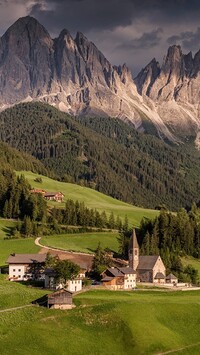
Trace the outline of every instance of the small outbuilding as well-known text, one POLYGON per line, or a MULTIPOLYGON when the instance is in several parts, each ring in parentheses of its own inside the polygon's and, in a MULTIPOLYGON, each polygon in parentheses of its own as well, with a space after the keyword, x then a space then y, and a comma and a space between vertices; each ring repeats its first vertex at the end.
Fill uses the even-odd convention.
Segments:
POLYGON ((157 272, 154 278, 154 283, 163 284, 165 283, 165 275, 161 272, 157 272))
POLYGON ((74 307, 72 297, 72 292, 69 291, 65 289, 62 289, 48 295, 47 302, 47 306, 48 308, 59 309, 71 309, 74 307))
POLYGON ((177 284, 178 282, 178 278, 174 275, 171 273, 166 277, 166 283, 177 284))

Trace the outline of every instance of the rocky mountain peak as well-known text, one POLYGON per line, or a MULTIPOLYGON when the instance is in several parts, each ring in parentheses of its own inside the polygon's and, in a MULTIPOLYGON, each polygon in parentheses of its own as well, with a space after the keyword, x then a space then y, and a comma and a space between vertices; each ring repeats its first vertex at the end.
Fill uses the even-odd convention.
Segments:
POLYGON ((28 37, 30 41, 30 45, 33 45, 35 41, 39 40, 42 41, 48 45, 52 45, 52 40, 49 34, 45 28, 34 18, 29 16, 24 17, 20 18, 8 29, 3 37, 5 37, 8 42, 9 38, 12 42, 13 41, 17 38, 18 39, 28 37))
POLYGON ((130 120, 137 129, 151 131, 152 124, 158 136, 176 143, 180 141, 175 132, 183 131, 182 137, 195 135, 200 129, 200 111, 199 107, 200 97, 200 51, 193 57, 191 52, 185 55, 183 54, 180 46, 171 46, 168 51, 161 67, 155 58, 143 69, 133 81, 131 73, 126 64, 113 67, 100 50, 81 32, 77 32, 74 40, 68 30, 64 29, 57 38, 53 40, 46 29, 34 18, 27 16, 20 19, 13 24, 0 39, 0 109, 4 109, 10 105, 26 100, 37 100, 44 101, 57 107, 61 110, 74 115, 105 116, 118 117, 124 120, 130 120))
POLYGON ((151 88, 155 81, 158 77, 160 73, 160 66, 158 62, 157 62, 155 58, 153 58, 149 64, 143 69, 142 69, 138 75, 134 80, 137 87, 138 91, 140 94, 140 95, 144 94, 148 96, 151 88))
POLYGON ((163 61, 162 68, 161 67, 162 73, 163 73, 167 75, 170 73, 170 75, 175 75, 179 76, 181 73, 183 62, 183 56, 181 48, 179 45, 174 45, 170 47, 169 48, 167 54, 163 61))

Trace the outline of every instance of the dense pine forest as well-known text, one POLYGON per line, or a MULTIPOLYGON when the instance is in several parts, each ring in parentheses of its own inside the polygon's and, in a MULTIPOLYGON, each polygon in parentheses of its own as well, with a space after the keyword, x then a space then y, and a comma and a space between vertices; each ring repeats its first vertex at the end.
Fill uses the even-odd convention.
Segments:
POLYGON ((133 126, 117 119, 103 118, 83 118, 75 119, 63 113, 48 105, 40 103, 24 103, 0 113, 0 139, 21 151, 31 154, 42 161, 45 167, 55 173, 60 180, 82 184, 96 189, 113 197, 136 205, 153 208, 165 204, 169 209, 174 210, 191 205, 193 201, 199 203, 199 180, 200 170, 199 157, 182 151, 176 147, 171 147, 154 137, 136 132, 133 126))

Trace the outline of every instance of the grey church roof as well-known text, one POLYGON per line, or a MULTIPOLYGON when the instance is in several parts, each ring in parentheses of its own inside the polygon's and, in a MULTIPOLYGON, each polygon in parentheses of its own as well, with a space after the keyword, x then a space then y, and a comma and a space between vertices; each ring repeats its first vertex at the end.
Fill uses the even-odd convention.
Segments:
POLYGON ((155 264, 159 257, 160 256, 150 255, 148 256, 139 256, 139 263, 137 269, 138 270, 152 270, 155 264))
POLYGON ((165 279, 165 277, 163 273, 159 272, 157 272, 154 278, 155 279, 165 279))

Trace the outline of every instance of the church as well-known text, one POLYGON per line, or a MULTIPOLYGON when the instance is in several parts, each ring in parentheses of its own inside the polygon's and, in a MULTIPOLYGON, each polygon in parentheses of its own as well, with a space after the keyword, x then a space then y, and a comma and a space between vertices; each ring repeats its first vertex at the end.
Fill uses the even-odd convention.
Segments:
POLYGON ((164 264, 160 256, 156 255, 140 256, 139 253, 139 247, 135 231, 135 229, 134 229, 130 240, 128 253, 129 261, 129 267, 131 267, 135 272, 136 270, 136 280, 139 282, 145 282, 163 284, 165 283, 166 273, 166 269, 164 264))

